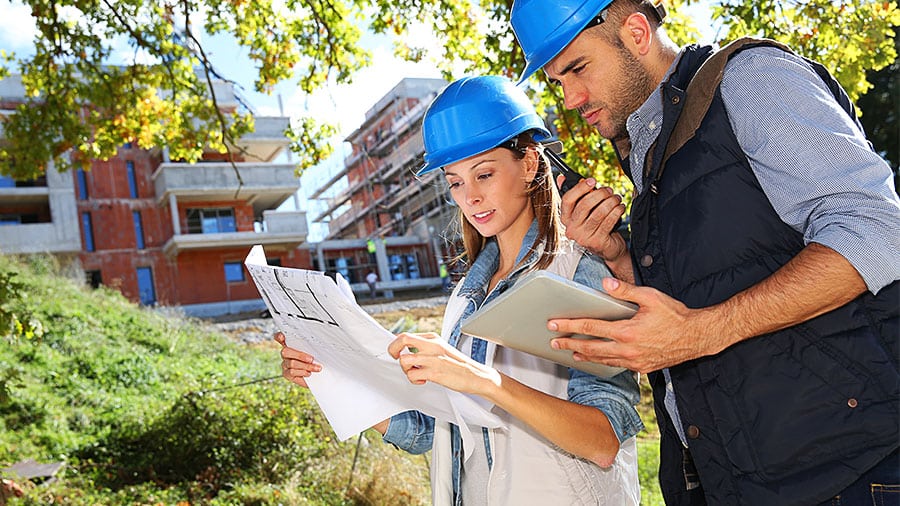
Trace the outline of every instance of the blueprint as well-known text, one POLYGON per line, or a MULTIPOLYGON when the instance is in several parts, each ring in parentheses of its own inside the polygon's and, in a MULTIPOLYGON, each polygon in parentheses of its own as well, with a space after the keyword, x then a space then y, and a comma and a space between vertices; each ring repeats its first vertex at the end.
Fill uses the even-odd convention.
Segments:
MULTIPOLYGON (((498 427, 503 424, 490 410, 491 405, 480 399, 450 390, 436 384, 415 385, 409 382, 396 360, 387 353, 387 346, 395 338, 356 303, 348 282, 338 273, 334 279, 318 271, 268 266, 262 246, 256 244, 245 259, 245 265, 279 329, 285 334, 287 346, 310 353, 324 369, 305 379, 316 400, 339 439, 344 440, 396 414, 410 410, 416 410, 462 427, 498 427)), ((471 430, 462 431, 464 443, 471 438, 471 430)))

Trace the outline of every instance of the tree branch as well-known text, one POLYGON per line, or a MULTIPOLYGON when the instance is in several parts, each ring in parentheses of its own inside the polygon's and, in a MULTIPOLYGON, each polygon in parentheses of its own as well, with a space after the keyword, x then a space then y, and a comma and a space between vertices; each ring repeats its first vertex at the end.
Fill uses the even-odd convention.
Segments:
POLYGON ((228 154, 228 158, 229 162, 232 167, 238 181, 238 187, 233 198, 237 198, 244 184, 238 168, 234 160, 234 156, 228 143, 235 144, 235 142, 227 130, 227 123, 219 107, 211 76, 210 70, 211 64, 201 44, 195 37, 190 29, 189 12, 189 4, 188 0, 183 0, 185 23, 185 35, 192 41, 200 55, 207 84, 215 112, 219 122, 220 132, 228 154))

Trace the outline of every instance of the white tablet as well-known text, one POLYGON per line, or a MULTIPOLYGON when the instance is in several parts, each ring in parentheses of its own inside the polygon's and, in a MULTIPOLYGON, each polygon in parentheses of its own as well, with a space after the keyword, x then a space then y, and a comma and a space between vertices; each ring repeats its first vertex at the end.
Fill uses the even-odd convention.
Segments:
MULTIPOLYGON (((555 350, 550 347, 550 339, 564 335, 547 329, 547 321, 554 318, 595 318, 607 320, 629 319, 637 310, 637 305, 614 298, 608 294, 546 271, 533 271, 523 275, 510 289, 485 305, 461 323, 461 331, 507 347, 525 352, 602 377, 611 377, 626 369, 590 362, 575 362, 570 350, 555 350)), ((574 338, 598 339, 592 336, 573 335, 574 338)))

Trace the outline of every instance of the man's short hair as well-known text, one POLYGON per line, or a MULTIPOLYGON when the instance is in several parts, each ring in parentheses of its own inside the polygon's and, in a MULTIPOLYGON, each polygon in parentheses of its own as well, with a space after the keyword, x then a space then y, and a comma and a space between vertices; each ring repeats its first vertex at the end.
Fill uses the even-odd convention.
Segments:
POLYGON ((643 13, 649 22, 651 27, 655 30, 661 25, 661 20, 653 2, 648 0, 615 0, 606 8, 607 12, 605 17, 605 21, 590 32, 603 38, 605 41, 614 46, 621 46, 622 43, 619 36, 619 29, 622 25, 627 17, 634 13, 643 13))

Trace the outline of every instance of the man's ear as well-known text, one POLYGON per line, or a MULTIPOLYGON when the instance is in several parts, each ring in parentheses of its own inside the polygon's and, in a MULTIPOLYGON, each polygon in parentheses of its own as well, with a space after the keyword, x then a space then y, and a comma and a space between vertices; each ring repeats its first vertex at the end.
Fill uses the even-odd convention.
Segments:
POLYGON ((645 15, 639 12, 636 12, 629 15, 625 20, 620 30, 620 37, 626 48, 630 51, 637 57, 646 56, 651 49, 653 36, 653 27, 645 15))

